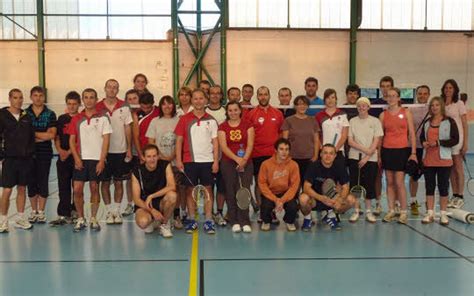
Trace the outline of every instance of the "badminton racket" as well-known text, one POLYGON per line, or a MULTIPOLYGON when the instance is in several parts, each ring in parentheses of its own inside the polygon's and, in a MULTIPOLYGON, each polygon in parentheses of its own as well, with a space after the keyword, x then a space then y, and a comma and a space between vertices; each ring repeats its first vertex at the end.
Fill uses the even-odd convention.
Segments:
POLYGON ((323 195, 324 195, 331 199, 334 199, 338 194, 335 181, 332 179, 328 178, 323 181, 321 189, 322 189, 323 195))
POLYGON ((249 189, 245 187, 242 186, 241 173, 238 173, 238 175, 239 183, 240 187, 236 193, 236 200, 238 208, 242 210, 248 210, 252 199, 252 195, 249 189))
POLYGON ((473 196, 474 196, 474 179, 471 173, 471 171, 468 164, 466 159, 464 155, 463 158, 463 162, 464 160, 466 170, 468 174, 469 178, 466 184, 467 189, 470 195, 473 196))
POLYGON ((202 208, 204 205, 204 201, 210 201, 210 196, 206 188, 206 187, 199 183, 195 185, 188 176, 183 169, 182 173, 188 181, 189 183, 193 188, 192 193, 192 197, 198 208, 202 208))
MULTIPOLYGON (((358 176, 357 185, 353 186, 350 190, 351 195, 352 194, 357 198, 361 198, 365 199, 366 195, 366 190, 364 187, 360 185, 361 168, 362 167, 358 166, 358 176)), ((359 153, 359 163, 363 154, 359 153)))

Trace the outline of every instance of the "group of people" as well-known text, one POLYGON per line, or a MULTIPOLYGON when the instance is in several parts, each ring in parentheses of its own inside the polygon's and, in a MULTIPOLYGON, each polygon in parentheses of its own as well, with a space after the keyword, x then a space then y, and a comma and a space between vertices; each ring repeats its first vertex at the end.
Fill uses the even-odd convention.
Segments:
POLYGON ((325 89, 322 99, 317 95, 319 81, 311 76, 304 81, 305 94, 292 98, 292 92, 287 86, 278 90, 279 108, 270 105, 270 89, 263 85, 256 90, 257 105, 253 106, 254 87, 249 84, 224 90, 203 80, 195 90, 181 86, 177 98, 163 96, 156 107, 154 96, 147 90, 148 78, 139 73, 133 79, 134 87, 126 92, 124 101, 118 98, 119 84, 115 79, 107 80, 104 87, 105 98, 99 101, 96 89, 88 88, 79 93, 72 91, 65 96, 66 112, 58 118, 45 104, 45 90, 38 86, 30 90, 31 105, 23 111, 24 98, 19 88, 9 91, 10 106, 0 110, 0 156, 3 161, 1 183, 3 189, 0 204, 0 233, 8 231, 8 209, 13 187, 17 188, 17 216, 14 223, 17 228, 30 229, 33 223, 46 223, 45 206, 49 194, 48 183, 54 144, 58 154, 57 167, 59 199, 57 211, 58 218, 50 222, 53 226, 72 224, 76 233, 88 227, 97 232, 101 227, 97 218, 101 196, 106 208, 106 224, 122 224, 123 216, 135 213, 136 224, 148 234, 158 228, 162 237, 171 237, 173 228, 192 233, 198 229, 193 188, 198 184, 206 187, 203 228, 209 235, 216 232, 216 224, 224 226, 229 222, 233 232, 252 232, 249 211, 237 207, 236 194, 241 186, 249 189, 255 184, 253 209, 257 212, 262 231, 270 230, 272 224, 280 224, 276 214, 285 211, 283 219, 289 232, 295 230, 299 210, 303 218, 301 230, 310 231, 313 225, 312 211, 318 212, 323 223, 335 230, 341 229, 339 214, 354 208, 348 221, 356 223, 362 214, 359 196, 350 190, 356 185, 364 186, 365 219, 373 224, 381 213, 382 175, 386 174, 388 209, 382 220, 388 222, 407 223, 409 206, 413 215, 419 215, 419 205, 416 198, 419 178, 424 174, 426 187, 426 213, 421 223, 432 223, 434 219, 434 193, 437 185, 440 197, 440 225, 448 224, 447 207, 462 207, 464 186, 463 159, 468 147, 466 108, 460 99, 458 83, 451 79, 442 84, 441 95, 430 98, 430 88, 423 84, 416 89, 416 105, 407 109, 401 105, 400 91, 388 75, 379 80, 383 98, 370 101, 355 84, 346 87, 346 103, 339 105, 335 89, 325 89), (87 224, 84 213, 84 186, 87 181, 90 189, 91 216, 87 224), (404 180, 407 172, 410 176, 410 199, 408 204, 404 180), (31 204, 31 213, 25 215, 26 187, 31 204), (120 209, 125 194, 128 200, 126 208, 120 209), (453 197, 448 201, 450 179, 453 197), (113 201, 110 188, 113 183, 113 201))

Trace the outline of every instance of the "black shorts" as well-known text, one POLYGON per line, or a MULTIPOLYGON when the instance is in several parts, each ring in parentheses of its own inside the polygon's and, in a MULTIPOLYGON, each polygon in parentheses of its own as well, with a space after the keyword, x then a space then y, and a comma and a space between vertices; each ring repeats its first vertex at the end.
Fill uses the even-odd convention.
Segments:
POLYGON ((258 177, 258 176, 260 169, 261 166, 264 161, 272 157, 270 156, 260 156, 262 157, 258 157, 252 158, 253 163, 254 167, 254 176, 258 177))
POLYGON ((406 164, 410 155, 410 148, 397 148, 393 149, 389 148, 382 148, 381 151, 382 168, 385 170, 394 171, 405 171, 406 164))
MULTIPOLYGON (((160 204, 163 199, 163 197, 157 197, 152 200, 152 207, 156 210, 161 212, 160 205, 160 204)), ((135 205, 134 208, 134 212, 135 212, 139 209, 141 208, 135 205)))
POLYGON ((212 172, 212 162, 206 163, 198 163, 192 162, 194 163, 184 163, 184 170, 187 177, 184 178, 184 186, 195 186, 199 184, 206 186, 212 186, 214 180, 212 172), (192 183, 191 185, 190 180, 192 183))
POLYGON ((12 188, 16 186, 27 186, 31 177, 31 169, 33 165, 33 158, 7 158, 3 160, 1 180, 2 178, 2 186, 5 188, 12 188))
POLYGON ((213 174, 214 179, 214 183, 216 186, 217 192, 223 194, 225 194, 225 186, 224 179, 220 170, 217 174, 213 174))
POLYGON ((38 195, 44 198, 47 198, 49 194, 49 178, 51 163, 51 159, 41 159, 35 158, 32 163, 33 163, 31 170, 31 176, 28 183, 28 197, 34 197, 38 195))
MULTIPOLYGON (((368 161, 360 170, 360 183, 366 190, 366 199, 376 199, 375 186, 375 180, 377 176, 378 168, 378 163, 376 162, 368 161)), ((350 159, 349 161, 350 183, 350 188, 357 185, 359 168, 358 167, 358 160, 350 159)))
POLYGON ((131 162, 125 163, 126 153, 109 153, 106 159, 106 163, 104 171, 101 175, 100 181, 105 181, 107 182, 112 180, 117 181, 121 181, 130 179, 131 162))
POLYGON ((83 169, 81 170, 74 169, 73 176, 73 181, 77 181, 88 182, 92 181, 99 182, 100 175, 98 176, 96 172, 96 167, 99 161, 97 160, 83 160, 83 169))

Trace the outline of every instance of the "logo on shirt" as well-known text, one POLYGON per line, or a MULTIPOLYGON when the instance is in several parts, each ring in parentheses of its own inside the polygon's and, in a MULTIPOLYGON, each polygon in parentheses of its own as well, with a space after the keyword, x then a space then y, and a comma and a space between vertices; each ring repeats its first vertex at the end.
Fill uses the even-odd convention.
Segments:
POLYGON ((274 180, 280 178, 287 176, 289 174, 288 170, 284 169, 286 170, 279 171, 275 171, 273 174, 273 178, 274 180))
POLYGON ((399 114, 398 116, 401 120, 402 118, 403 120, 404 116, 403 114, 399 114))
POLYGON ((264 121, 265 121, 264 117, 259 117, 258 119, 258 123, 262 125, 263 125, 264 121))
POLYGON ((235 142, 239 142, 242 138, 241 130, 231 130, 229 134, 230 134, 230 137, 229 137, 231 141, 235 142))

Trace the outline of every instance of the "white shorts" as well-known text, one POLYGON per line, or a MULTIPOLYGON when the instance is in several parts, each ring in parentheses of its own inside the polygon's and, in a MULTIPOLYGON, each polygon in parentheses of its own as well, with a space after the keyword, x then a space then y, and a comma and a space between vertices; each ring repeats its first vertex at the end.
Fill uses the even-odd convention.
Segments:
POLYGON ((452 147, 452 155, 459 155, 461 150, 463 146, 463 135, 459 135, 460 139, 459 137, 459 143, 456 145, 452 147))

